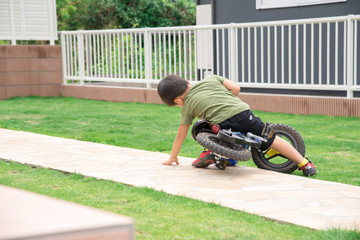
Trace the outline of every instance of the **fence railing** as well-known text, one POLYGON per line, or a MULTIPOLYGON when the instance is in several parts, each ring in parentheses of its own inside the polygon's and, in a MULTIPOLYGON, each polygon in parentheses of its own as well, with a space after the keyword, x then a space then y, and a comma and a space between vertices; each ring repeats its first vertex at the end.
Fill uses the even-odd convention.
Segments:
POLYGON ((148 87, 157 82, 168 74, 177 74, 191 81, 197 81, 209 74, 217 74, 239 83, 242 87, 262 88, 329 90, 335 90, 346 91, 348 98, 352 98, 354 91, 360 90, 360 71, 358 71, 360 51, 358 47, 360 14, 338 17, 253 23, 199 26, 90 31, 61 31, 64 80, 64 84, 82 84, 104 82, 144 83, 148 87))

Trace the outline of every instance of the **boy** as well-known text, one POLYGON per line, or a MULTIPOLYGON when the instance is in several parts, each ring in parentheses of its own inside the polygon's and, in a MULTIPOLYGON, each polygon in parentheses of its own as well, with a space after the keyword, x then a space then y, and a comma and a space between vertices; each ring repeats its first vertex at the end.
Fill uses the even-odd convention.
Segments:
MULTIPOLYGON (((202 118, 211 122, 211 124, 218 124, 222 128, 231 128, 236 131, 249 132, 260 136, 264 125, 261 120, 252 113, 248 104, 240 100, 237 96, 241 90, 238 84, 219 76, 213 75, 207 77, 199 83, 193 86, 186 80, 176 75, 170 75, 160 81, 158 87, 158 92, 163 102, 169 106, 177 106, 182 108, 181 113, 180 125, 172 147, 171 155, 169 160, 162 163, 169 166, 173 163, 179 164, 177 156, 184 141, 194 118, 202 118)), ((274 136, 259 148, 264 151, 270 147, 279 152, 284 156, 298 164, 300 170, 302 170, 305 176, 311 176, 316 174, 316 169, 312 163, 300 155, 300 154, 290 143, 279 137, 274 136)), ((205 151, 191 164, 196 167, 206 167, 215 161, 215 156, 209 151, 205 151)))

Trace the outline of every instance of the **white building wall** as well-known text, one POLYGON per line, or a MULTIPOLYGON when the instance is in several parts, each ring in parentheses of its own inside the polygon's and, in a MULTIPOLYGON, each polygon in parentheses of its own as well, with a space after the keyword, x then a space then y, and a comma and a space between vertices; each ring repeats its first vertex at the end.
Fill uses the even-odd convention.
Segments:
MULTIPOLYGON (((212 30, 199 30, 197 33, 197 47, 198 45, 197 52, 197 66, 200 71, 200 78, 202 78, 209 74, 213 74, 212 70, 213 68, 213 39, 212 30)), ((196 5, 196 25, 212 25, 212 11, 211 4, 207 4, 203 5, 196 5)))
POLYGON ((56 0, 0 0, 0 40, 11 40, 13 45, 15 45, 17 40, 49 40, 53 46, 54 41, 58 39, 57 32, 56 5, 56 0))

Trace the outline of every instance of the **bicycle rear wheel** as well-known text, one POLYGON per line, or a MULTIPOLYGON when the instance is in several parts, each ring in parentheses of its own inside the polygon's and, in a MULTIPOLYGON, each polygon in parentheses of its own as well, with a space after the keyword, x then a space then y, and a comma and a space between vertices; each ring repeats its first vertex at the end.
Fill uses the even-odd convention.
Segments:
MULTIPOLYGON (((294 171, 298 168, 297 164, 291 160, 283 156, 278 152, 271 148, 261 152, 260 148, 252 147, 251 151, 253 160, 257 167, 264 169, 275 171, 283 173, 290 173, 294 171)), ((303 139, 299 133, 293 128, 287 125, 283 124, 273 124, 274 130, 275 128, 274 134, 277 136, 282 138, 287 141, 304 157, 305 155, 305 144, 303 139)))

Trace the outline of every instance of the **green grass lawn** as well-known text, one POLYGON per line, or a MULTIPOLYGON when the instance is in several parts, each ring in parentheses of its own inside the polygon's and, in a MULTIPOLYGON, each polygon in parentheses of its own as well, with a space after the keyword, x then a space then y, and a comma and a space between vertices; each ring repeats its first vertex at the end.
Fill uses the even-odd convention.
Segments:
MULTIPOLYGON (((296 226, 271 222, 260 217, 214 205, 182 197, 174 196, 148 189, 131 187, 118 183, 87 178, 76 174, 66 175, 60 172, 46 169, 36 169, 18 164, 5 162, 0 162, 0 184, 7 185, 32 191, 133 217, 136 221, 136 239, 283 239, 360 239, 360 233, 355 231, 316 231, 296 226)), ((133 103, 117 103, 69 98, 50 98, 28 97, 0 101, 0 128, 20 130, 56 136, 147 150, 170 153, 172 144, 180 119, 180 108, 170 108, 164 105, 133 103)), ((316 165, 318 173, 314 178, 338 182, 360 186, 360 130, 360 118, 317 116, 306 116, 254 111, 264 121, 288 124, 297 129, 305 140, 308 156, 316 165)), ((180 152, 180 156, 197 157, 202 149, 189 134, 180 152)), ((250 161, 240 165, 256 166, 250 161)), ((301 175, 299 170, 292 174, 301 175)))

